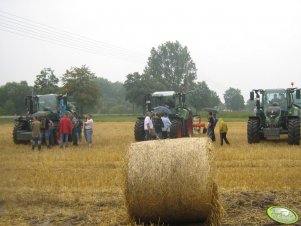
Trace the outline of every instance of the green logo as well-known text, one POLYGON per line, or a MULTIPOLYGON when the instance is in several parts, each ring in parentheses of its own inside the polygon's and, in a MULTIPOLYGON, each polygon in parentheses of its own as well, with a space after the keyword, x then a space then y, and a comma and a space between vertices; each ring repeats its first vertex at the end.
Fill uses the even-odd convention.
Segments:
POLYGON ((286 224, 292 224, 297 222, 298 220, 298 216, 294 211, 289 209, 289 208, 278 206, 273 206, 267 209, 267 215, 273 220, 279 223, 286 224))

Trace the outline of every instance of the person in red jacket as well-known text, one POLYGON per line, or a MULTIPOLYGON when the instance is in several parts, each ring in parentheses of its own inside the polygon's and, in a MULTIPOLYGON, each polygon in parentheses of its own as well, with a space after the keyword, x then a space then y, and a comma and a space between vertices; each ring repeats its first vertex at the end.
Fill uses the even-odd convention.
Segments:
POLYGON ((63 116, 60 120, 59 126, 59 130, 61 139, 60 147, 62 148, 63 147, 65 148, 68 144, 68 137, 71 133, 72 129, 72 127, 71 121, 65 112, 63 116))

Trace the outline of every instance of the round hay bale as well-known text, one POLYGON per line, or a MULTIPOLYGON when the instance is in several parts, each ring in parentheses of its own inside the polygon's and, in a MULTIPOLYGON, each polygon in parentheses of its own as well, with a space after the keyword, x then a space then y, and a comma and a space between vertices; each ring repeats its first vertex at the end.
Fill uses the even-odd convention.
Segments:
POLYGON ((218 225, 220 224, 221 209, 218 200, 217 187, 213 181, 210 166, 210 146, 207 138, 183 138, 179 139, 147 141, 132 144, 129 150, 127 158, 127 173, 125 179, 125 193, 126 201, 129 217, 139 222, 151 223, 187 223, 206 222, 207 224, 218 225))

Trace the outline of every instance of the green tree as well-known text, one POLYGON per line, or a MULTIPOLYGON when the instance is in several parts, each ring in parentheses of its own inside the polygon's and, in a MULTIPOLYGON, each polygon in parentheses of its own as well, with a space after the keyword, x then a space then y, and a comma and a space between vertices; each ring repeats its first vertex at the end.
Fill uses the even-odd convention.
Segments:
POLYGON ((179 91, 181 84, 184 84, 187 89, 190 89, 190 86, 193 84, 197 77, 195 64, 191 58, 187 46, 183 47, 178 41, 174 42, 167 42, 159 46, 158 49, 152 48, 150 57, 148 58, 148 62, 146 67, 144 73, 150 80, 154 79, 161 84, 163 90, 170 90, 179 91))
POLYGON ((241 93, 241 90, 230 87, 224 94, 224 98, 226 107, 231 110, 236 110, 234 111, 243 110, 244 108, 244 99, 241 93))
POLYGON ((32 87, 28 86, 27 82, 25 81, 21 81, 20 83, 12 82, 7 83, 3 86, 0 87, 0 108, 2 109, 1 114, 7 114, 7 112, 20 114, 24 114, 26 110, 25 107, 25 97, 32 94, 32 87), (11 103, 6 101, 10 101, 14 104, 13 108, 11 103), (10 109, 5 109, 8 108, 10 109))
POLYGON ((145 75, 142 75, 137 72, 130 74, 127 75, 127 78, 124 84, 124 86, 126 90, 126 100, 128 100, 132 103, 142 106, 144 105, 144 95, 149 92, 150 92, 149 88, 148 83, 145 78, 145 75))
POLYGON ((6 115, 14 115, 16 112, 15 103, 11 100, 7 100, 4 104, 3 108, 4 110, 3 114, 6 115))
POLYGON ((180 86, 184 84, 187 91, 194 86, 194 82, 197 78, 195 65, 190 56, 187 47, 182 47, 180 43, 177 41, 175 42, 167 42, 159 46, 158 49, 152 48, 150 57, 149 58, 143 74, 139 74, 138 72, 128 74, 124 86, 126 90, 126 100, 128 100, 132 103, 138 106, 144 106, 144 95, 156 91, 162 91, 167 90, 180 91, 180 86))
POLYGON ((54 74, 54 70, 53 70, 50 68, 45 68, 39 72, 41 73, 37 75, 36 74, 36 79, 34 82, 35 95, 36 94, 44 94, 57 93, 59 88, 58 86, 59 80, 54 74))
POLYGON ((245 107, 247 111, 252 112, 254 111, 255 107, 255 101, 247 100, 246 105, 245 107))
POLYGON ((90 108, 97 103, 100 96, 100 90, 96 82, 96 78, 95 74, 91 72, 87 66, 83 65, 82 67, 71 67, 71 69, 66 71, 64 75, 62 76, 61 80, 63 85, 62 90, 74 99, 78 105, 80 110, 80 114, 84 113, 84 108, 90 108))
POLYGON ((209 89, 209 88, 205 81, 201 81, 203 82, 199 82, 193 85, 191 92, 187 94, 188 103, 196 108, 196 110, 201 110, 206 107, 214 107, 220 105, 221 102, 219 97, 215 91, 209 89))
POLYGON ((126 100, 125 94, 126 92, 125 88, 121 82, 111 82, 108 80, 104 78, 97 78, 96 80, 99 87, 102 93, 102 94, 101 98, 97 106, 96 112, 103 113, 130 113, 130 111, 128 108, 129 103, 126 100))

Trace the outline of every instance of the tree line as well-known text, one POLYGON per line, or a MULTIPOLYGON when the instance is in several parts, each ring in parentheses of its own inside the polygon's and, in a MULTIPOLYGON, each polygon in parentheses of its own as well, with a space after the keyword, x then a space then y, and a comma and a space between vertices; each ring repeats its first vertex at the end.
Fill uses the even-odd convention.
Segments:
POLYGON ((122 82, 111 82, 107 79, 95 76, 87 66, 84 65, 80 67, 73 67, 67 70, 59 79, 51 68, 43 68, 37 76, 32 87, 26 81, 16 82, 9 82, 2 86, 0 86, 0 115, 21 115, 25 113, 25 97, 30 95, 55 94, 67 94, 69 101, 76 102, 80 112, 83 113, 91 112, 96 113, 121 114, 119 113, 127 114, 132 113, 129 102, 125 98, 125 90, 122 82), (59 85, 60 81, 62 85, 59 85))
POLYGON ((76 102, 81 113, 89 112, 98 113, 141 113, 144 105, 144 95, 156 91, 182 91, 187 92, 187 104, 199 111, 206 107, 218 107, 220 111, 224 109, 235 110, 243 110, 245 107, 243 97, 240 90, 231 87, 225 91, 224 96, 225 103, 223 104, 215 91, 210 89, 205 81, 197 82, 197 69, 191 57, 187 47, 183 47, 178 41, 161 44, 157 49, 152 48, 145 68, 142 73, 134 72, 127 75, 124 83, 118 82, 111 82, 104 78, 98 77, 85 65, 68 69, 59 78, 51 68, 44 68, 37 74, 33 86, 29 86, 26 81, 16 82, 10 82, 0 87, 0 115, 24 114, 25 110, 24 101, 24 97, 31 95, 36 95, 54 93, 67 94, 69 100, 76 102))

